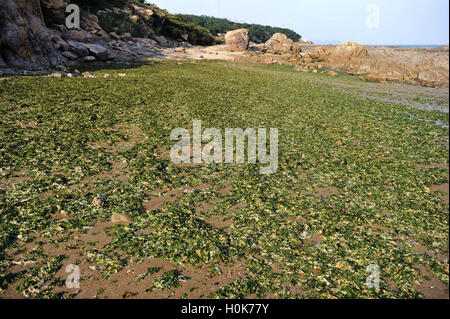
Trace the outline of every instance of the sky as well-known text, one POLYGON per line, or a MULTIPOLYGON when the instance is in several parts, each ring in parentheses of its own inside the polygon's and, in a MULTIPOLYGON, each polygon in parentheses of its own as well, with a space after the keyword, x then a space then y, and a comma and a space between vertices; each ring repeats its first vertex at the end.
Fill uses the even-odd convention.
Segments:
POLYGON ((345 41, 353 41, 365 44, 404 45, 435 44, 449 44, 449 0, 280 0, 276 1, 268 0, 150 0, 150 2, 172 13, 181 13, 211 16, 225 18, 235 21, 261 24, 289 28, 302 35, 304 40, 310 40, 316 43, 341 43, 345 41))

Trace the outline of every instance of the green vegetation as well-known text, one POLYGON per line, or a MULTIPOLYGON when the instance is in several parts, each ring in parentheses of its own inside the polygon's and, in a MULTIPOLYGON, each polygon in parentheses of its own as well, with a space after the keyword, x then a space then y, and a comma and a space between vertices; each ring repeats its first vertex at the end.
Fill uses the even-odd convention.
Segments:
POLYGON ((73 0, 70 2, 78 5, 82 8, 86 9, 89 8, 96 9, 100 9, 116 7, 122 7, 126 4, 132 2, 142 3, 142 1, 124 0, 73 0))
POLYGON ((212 45, 220 43, 221 41, 220 39, 215 37, 206 29, 200 26, 190 23, 184 21, 180 19, 175 15, 167 13, 167 20, 164 24, 162 31, 162 34, 167 37, 173 39, 182 39, 184 34, 188 36, 188 42, 194 45, 212 45))
POLYGON ((149 37, 153 33, 151 29, 149 29, 145 20, 138 16, 136 20, 131 19, 131 14, 122 13, 110 12, 109 13, 99 16, 99 25, 107 32, 115 32, 120 35, 126 33, 130 33, 134 37, 142 37, 140 38, 149 37))
POLYGON ((164 14, 166 18, 165 22, 162 28, 162 34, 167 37, 171 39, 182 39, 184 35, 188 35, 188 42, 194 45, 211 45, 219 43, 221 40, 212 35, 207 29, 193 23, 187 22, 179 18, 179 16, 172 14, 165 10, 161 9, 156 6, 152 4, 146 4, 146 6, 156 12, 160 12, 164 14))
POLYGON ((14 77, 0 82, 0 278, 1 298, 18 294, 33 297, 63 298, 76 297, 80 292, 64 288, 65 268, 70 262, 81 266, 81 292, 92 285, 93 294, 103 287, 102 297, 120 297, 133 284, 138 298, 173 290, 176 297, 229 298, 248 296, 286 298, 422 298, 420 283, 427 276, 448 289, 448 257, 449 207, 434 185, 448 184, 448 128, 435 125, 435 121, 449 124, 448 115, 441 112, 429 112, 365 98, 329 85, 334 81, 364 85, 364 83, 344 75, 334 78, 321 74, 294 72, 292 68, 274 65, 245 65, 219 61, 189 62, 165 61, 139 66, 84 66, 96 75, 95 79, 76 78, 14 77), (167 155, 173 143, 169 133, 176 127, 192 128, 192 120, 201 120, 204 128, 279 128, 279 169, 275 175, 259 175, 259 164, 178 166, 167 155), (366 287, 367 266, 377 264, 380 270, 380 289, 366 287), (114 212, 132 217, 130 224, 112 224, 109 219, 114 212), (126 279, 127 286, 123 292, 113 283, 126 279), (160 198, 167 198, 158 206, 152 204, 160 198), (132 267, 142 264, 141 270, 134 272, 132 267), (202 290, 203 283, 214 290, 202 290), (125 71, 126 77, 115 77, 125 71), (175 268, 192 278, 182 276, 175 268))
MULTIPOLYGON (((188 42, 194 45, 211 45, 219 43, 221 40, 212 35, 208 30, 198 25, 181 20, 176 16, 152 4, 145 4, 146 7, 152 9, 156 14, 152 16, 151 23, 141 16, 132 8, 129 13, 111 11, 98 16, 99 20, 99 25, 107 32, 115 32, 119 34, 129 33, 135 37, 151 37, 156 33, 163 35, 169 39, 176 40, 181 40, 187 35, 188 42)), ((135 2, 144 5, 143 1, 129 1, 125 0, 107 1, 103 0, 91 1, 78 0, 73 2, 80 5, 84 14, 87 12, 96 13, 98 9, 112 8, 115 7, 122 8, 127 4, 135 2)))
POLYGON ((271 38, 274 33, 283 33, 294 41, 298 41, 301 35, 292 30, 284 28, 265 26, 257 24, 240 23, 231 21, 227 19, 217 18, 208 16, 184 15, 178 15, 178 19, 192 24, 198 25, 209 30, 212 34, 217 36, 220 33, 225 33, 232 30, 243 28, 248 29, 250 40, 256 43, 264 43, 271 38))
MULTIPOLYGON (((221 39, 216 36, 220 33, 225 33, 231 30, 242 28, 249 29, 250 40, 256 43, 265 43, 273 34, 278 32, 283 33, 296 42, 301 36, 295 32, 289 29, 254 24, 240 23, 234 22, 226 19, 222 19, 206 16, 184 15, 174 15, 160 8, 153 4, 145 4, 141 1, 119 0, 110 1, 102 0, 91 1, 81 0, 75 0, 74 3, 79 4, 84 12, 90 12, 95 13, 99 9, 111 8, 116 7, 122 8, 127 4, 134 2, 144 5, 152 10, 165 16, 165 20, 155 21, 153 23, 159 33, 170 39, 179 40, 188 34, 188 42, 194 45, 211 45, 221 43, 221 39)), ((146 21, 140 17, 136 20, 130 19, 135 13, 133 9, 130 14, 110 12, 99 17, 99 25, 107 32, 116 31, 118 34, 129 33, 136 37, 147 37, 150 33, 146 21)))

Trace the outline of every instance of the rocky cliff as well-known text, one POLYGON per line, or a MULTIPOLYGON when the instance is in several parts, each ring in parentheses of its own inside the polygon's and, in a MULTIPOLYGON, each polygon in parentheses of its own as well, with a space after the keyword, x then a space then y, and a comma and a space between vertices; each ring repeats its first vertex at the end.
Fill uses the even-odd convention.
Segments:
POLYGON ((39 69, 50 68, 63 65, 68 61, 84 62, 118 60, 132 60, 149 57, 158 57, 162 48, 171 47, 189 47, 190 43, 214 41, 214 37, 200 27, 187 24, 179 24, 166 12, 154 6, 142 4, 138 1, 114 1, 116 6, 112 5, 112 1, 103 1, 101 5, 95 5, 89 1, 72 1, 81 7, 80 28, 76 29, 68 29, 65 23, 67 2, 63 0, 1 0, 0 5, 0 67, 3 73, 10 74, 16 73, 18 69, 39 69))
POLYGON ((65 60, 55 47, 51 40, 51 33, 44 23, 40 0, 2 0, 0 3, 0 66, 19 67, 31 69, 41 68, 45 68, 63 63, 65 60))

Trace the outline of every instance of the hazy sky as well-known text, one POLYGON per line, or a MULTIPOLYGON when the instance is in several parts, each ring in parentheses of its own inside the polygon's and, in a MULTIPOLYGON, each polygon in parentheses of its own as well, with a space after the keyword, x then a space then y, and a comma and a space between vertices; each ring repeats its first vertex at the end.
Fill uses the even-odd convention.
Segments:
POLYGON ((449 44, 449 0, 281 0, 275 1, 269 0, 148 0, 172 13, 203 14, 218 17, 227 18, 231 20, 290 28, 302 35, 304 40, 311 40, 317 43, 332 42, 354 41, 366 44, 449 44))

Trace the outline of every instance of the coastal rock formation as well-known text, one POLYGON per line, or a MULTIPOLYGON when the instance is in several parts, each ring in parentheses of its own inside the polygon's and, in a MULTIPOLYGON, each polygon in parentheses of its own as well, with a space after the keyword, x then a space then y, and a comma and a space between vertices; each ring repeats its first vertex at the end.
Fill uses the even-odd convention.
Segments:
MULTIPOLYGON (((265 43, 264 48, 268 51, 274 54, 285 54, 292 53, 293 51, 294 42, 285 35, 281 33, 276 33, 265 43)), ((298 51, 298 46, 296 46, 296 47, 298 51)))
POLYGON ((248 49, 249 45, 249 33, 247 29, 237 29, 239 30, 230 31, 225 35, 225 39, 226 43, 229 47, 229 48, 232 52, 239 51, 244 51, 248 49))
MULTIPOLYGON (((449 47, 433 48, 411 48, 379 47, 367 47, 354 42, 346 42, 341 45, 318 46, 297 42, 293 44, 293 50, 278 54, 263 47, 260 51, 249 51, 237 59, 245 63, 293 65, 295 70, 303 72, 315 72, 319 69, 341 70, 350 75, 360 76, 371 82, 382 82, 393 81, 431 87, 449 87, 449 47), (301 53, 295 53, 297 44, 301 47, 301 53)), ((333 71, 327 73, 333 76, 337 76, 333 71)))
POLYGON ((368 57, 368 52, 366 48, 360 44, 353 42, 346 42, 341 45, 335 47, 331 47, 320 46, 314 49, 314 50, 310 55, 311 58, 318 61, 335 61, 355 59, 359 59, 368 57))
MULTIPOLYGON (((97 23, 105 25, 104 24, 108 25, 108 29, 104 30, 109 33, 113 32, 121 38, 130 35, 130 30, 133 29, 138 32, 140 37, 149 38, 156 40, 156 37, 160 34, 167 19, 166 14, 162 11, 155 11, 147 7, 135 4, 127 5, 122 8, 115 7, 113 8, 106 8, 98 11, 94 16, 98 18, 97 23), (115 24, 113 28, 110 27, 115 24)), ((132 39, 127 40, 121 39, 127 41, 132 39)))
POLYGON ((172 24, 171 39, 161 36, 161 31, 167 20, 166 12, 157 8, 153 9, 136 2, 124 2, 117 7, 107 6, 102 10, 81 15, 80 28, 70 29, 66 26, 66 9, 69 0, 0 0, 0 69, 0 74, 25 74, 23 69, 45 69, 52 68, 70 61, 84 62, 118 60, 132 60, 151 57, 161 57, 165 47, 188 47, 190 36, 188 29, 174 29, 172 24))
POLYGON ((299 60, 299 64, 319 68, 323 67, 347 71, 348 74, 359 75, 365 75, 369 81, 378 82, 385 82, 389 80, 428 86, 448 86, 449 81, 448 73, 449 69, 448 62, 448 51, 446 55, 431 50, 423 49, 401 49, 377 47, 369 49, 357 43, 351 42, 345 42, 344 44, 334 47, 318 46, 312 52, 302 55, 299 60))
POLYGON ((32 69, 39 68, 44 68, 58 65, 64 63, 65 59, 57 50, 51 40, 51 34, 45 26, 40 1, 38 0, 1 0, 0 5, 0 65, 32 69))

